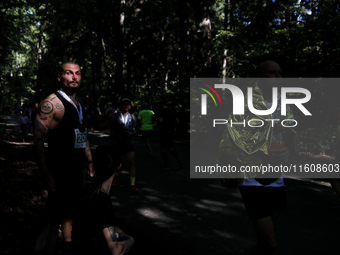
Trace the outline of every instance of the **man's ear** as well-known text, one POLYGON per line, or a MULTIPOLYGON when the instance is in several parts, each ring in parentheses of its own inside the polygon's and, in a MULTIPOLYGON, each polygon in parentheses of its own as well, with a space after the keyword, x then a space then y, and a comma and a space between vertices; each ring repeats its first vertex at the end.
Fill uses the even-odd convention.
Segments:
POLYGON ((59 73, 57 76, 58 82, 60 82, 61 77, 59 73))

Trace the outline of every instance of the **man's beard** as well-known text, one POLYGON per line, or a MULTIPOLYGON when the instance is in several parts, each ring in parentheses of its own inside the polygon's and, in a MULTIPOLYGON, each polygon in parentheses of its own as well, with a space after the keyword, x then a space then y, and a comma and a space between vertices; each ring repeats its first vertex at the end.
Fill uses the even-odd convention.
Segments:
POLYGON ((72 95, 76 93, 77 89, 78 88, 72 88, 68 87, 70 88, 63 88, 63 91, 68 95, 72 95))

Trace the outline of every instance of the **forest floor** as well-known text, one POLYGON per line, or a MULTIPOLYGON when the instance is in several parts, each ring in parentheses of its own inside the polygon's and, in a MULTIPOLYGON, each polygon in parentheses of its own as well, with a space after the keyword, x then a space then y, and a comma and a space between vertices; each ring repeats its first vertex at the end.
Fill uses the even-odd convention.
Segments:
MULTIPOLYGON (((151 159, 145 156, 145 146, 141 137, 136 137, 135 142, 137 174, 136 183, 140 191, 137 195, 129 192, 129 181, 125 158, 123 161, 123 170, 116 177, 118 184, 111 189, 112 202, 116 209, 117 225, 134 237, 136 242, 131 254, 145 253, 150 254, 198 254, 247 254, 256 241, 256 235, 251 222, 248 218, 238 189, 228 189, 221 187, 219 179, 190 179, 189 166, 190 149, 188 143, 176 143, 176 147, 184 162, 184 168, 179 168, 175 161, 171 161, 171 170, 161 170, 162 162, 159 144, 155 140, 151 143, 157 156, 151 159)), ((21 143, 19 126, 15 115, 0 115, 0 123, 7 123, 7 129, 0 136, 0 247, 2 254, 33 254, 36 238, 40 230, 41 220, 47 198, 47 194, 42 185, 42 178, 37 168, 31 134, 26 144, 21 143)), ((338 201, 327 180, 286 178, 285 182, 288 205, 288 210, 280 215, 277 231, 278 248, 275 254, 333 254, 339 250, 338 246, 340 223, 340 211, 331 210, 330 206, 338 201)), ((94 153, 97 145, 108 145, 108 133, 96 131, 88 134, 94 153)), ((310 153, 303 153, 298 162, 332 163, 333 158, 326 156, 321 158, 310 153)))

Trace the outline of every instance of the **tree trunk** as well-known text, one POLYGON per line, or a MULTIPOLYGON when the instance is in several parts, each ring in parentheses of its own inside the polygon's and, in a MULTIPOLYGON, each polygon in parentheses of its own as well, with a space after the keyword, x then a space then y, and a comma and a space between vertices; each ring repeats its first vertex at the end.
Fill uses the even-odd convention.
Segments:
POLYGON ((127 64, 126 68, 127 70, 126 74, 127 92, 127 97, 130 98, 131 98, 132 94, 131 83, 131 78, 132 72, 131 68, 131 63, 133 59, 133 50, 131 49, 130 42, 130 38, 128 35, 128 41, 127 45, 130 45, 128 46, 127 47, 127 51, 126 49, 127 55, 127 64))
MULTIPOLYGON (((225 81, 227 73, 227 58, 228 40, 228 35, 225 35, 224 40, 225 50, 224 48, 223 60, 222 73, 223 83, 225 83, 225 81)), ((228 0, 225 0, 225 11, 224 26, 224 30, 227 31, 228 31, 228 15, 229 11, 228 4, 228 0)))
POLYGON ((36 89, 35 89, 37 92, 35 96, 35 102, 40 102, 42 98, 41 91, 42 87, 41 74, 41 68, 40 68, 42 49, 42 36, 43 32, 42 31, 42 27, 40 23, 39 30, 37 48, 36 68, 37 79, 36 82, 36 89))
POLYGON ((187 27, 188 17, 186 12, 184 11, 188 8, 186 8, 186 2, 180 4, 183 4, 179 19, 180 20, 179 33, 179 47, 180 47, 178 59, 178 76, 179 80, 178 89, 179 94, 181 94, 187 80, 186 78, 187 64, 187 31, 188 31, 187 27))
POLYGON ((115 87, 114 85, 115 90, 114 99, 114 104, 118 104, 118 102, 120 102, 122 95, 124 85, 123 82, 123 61, 124 55, 123 57, 124 43, 124 27, 125 15, 124 10, 125 4, 125 0, 121 0, 120 3, 119 10, 120 8, 119 24, 119 28, 117 31, 117 35, 116 42, 117 40, 116 59, 115 81, 115 87))

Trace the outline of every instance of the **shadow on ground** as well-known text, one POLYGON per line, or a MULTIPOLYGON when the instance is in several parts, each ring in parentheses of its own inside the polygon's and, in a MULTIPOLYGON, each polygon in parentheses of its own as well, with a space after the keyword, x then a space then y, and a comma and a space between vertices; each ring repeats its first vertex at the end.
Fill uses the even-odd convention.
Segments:
MULTIPOLYGON (((117 225, 135 238, 136 242, 131 254, 145 253, 150 254, 218 254, 247 254, 256 241, 256 235, 251 223, 247 217, 238 189, 222 188, 218 179, 190 179, 189 168, 189 145, 177 144, 176 147, 185 164, 181 170, 175 160, 171 160, 171 170, 161 170, 162 163, 159 144, 153 140, 152 145, 157 155, 153 158, 145 157, 145 148, 142 139, 136 138, 134 143, 136 152, 137 178, 136 183, 141 190, 137 195, 129 192, 129 178, 125 160, 123 158, 123 171, 118 174, 116 179, 118 184, 111 189, 111 198, 116 210, 117 225)), ((42 212, 41 207, 45 201, 43 188, 35 162, 32 144, 21 145, 15 117, 0 116, 0 122, 11 123, 5 133, 0 135, 1 206, 1 230, 0 247, 9 254, 25 253, 32 254, 36 235, 35 230, 42 212)), ((327 183, 315 180, 305 180, 285 179, 288 202, 288 210, 280 216, 277 230, 278 248, 275 254, 335 254, 338 250, 340 212, 332 210, 328 207, 336 202, 336 197, 327 183)), ((109 144, 107 134, 96 132, 89 135, 93 150, 99 145, 109 144)))

